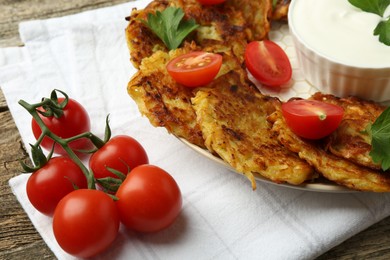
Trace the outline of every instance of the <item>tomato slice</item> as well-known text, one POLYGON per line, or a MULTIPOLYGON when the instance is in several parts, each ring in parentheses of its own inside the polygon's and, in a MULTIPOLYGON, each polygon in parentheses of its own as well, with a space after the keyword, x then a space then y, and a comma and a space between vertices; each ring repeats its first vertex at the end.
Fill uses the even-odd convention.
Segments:
POLYGON ((197 87, 206 85, 212 81, 216 76, 221 68, 222 62, 222 56, 218 54, 211 53, 200 51, 196 51, 185 54, 175 58, 168 63, 167 66, 168 73, 179 83, 185 86, 190 87, 197 87))
POLYGON ((219 4, 224 2, 227 0, 198 0, 199 3, 203 5, 210 5, 219 4))
POLYGON ((314 100, 305 100, 292 100, 282 104, 282 112, 287 124, 295 134, 301 137, 309 139, 320 139, 330 134, 335 131, 341 122, 344 112, 343 108, 336 105, 314 100))
POLYGON ((272 87, 279 86, 288 82, 291 78, 292 74, 292 70, 291 65, 289 59, 286 54, 280 46, 273 42, 269 40, 264 40, 262 41, 254 41, 249 43, 246 48, 245 53, 245 62, 246 66, 253 77, 263 84, 272 87))

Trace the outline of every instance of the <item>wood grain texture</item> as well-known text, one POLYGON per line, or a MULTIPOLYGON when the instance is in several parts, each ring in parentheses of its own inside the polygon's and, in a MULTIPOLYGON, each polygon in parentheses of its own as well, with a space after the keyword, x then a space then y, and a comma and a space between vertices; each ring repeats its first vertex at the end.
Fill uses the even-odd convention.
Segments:
MULTIPOLYGON (((55 259, 54 255, 40 237, 8 186, 9 179, 19 174, 21 169, 18 160, 28 161, 28 157, 25 151, 19 134, 7 106, 3 93, 0 90, 0 218, 0 259, 55 259)), ((46 0, 0 0, 0 47, 21 46, 22 44, 18 35, 18 23, 25 20, 36 19, 42 19, 67 15, 83 11, 126 2, 122 0, 46 0)), ((318 258, 322 260, 327 259, 390 259, 390 218, 386 218, 357 235, 344 242, 318 258)))
POLYGON ((58 0, 55 1, 51 0, 0 0, 0 47, 13 46, 19 46, 23 44, 18 35, 18 26, 19 22, 28 20, 39 19, 43 19, 62 16, 76 13, 92 9, 123 3, 129 1, 121 0, 58 0))

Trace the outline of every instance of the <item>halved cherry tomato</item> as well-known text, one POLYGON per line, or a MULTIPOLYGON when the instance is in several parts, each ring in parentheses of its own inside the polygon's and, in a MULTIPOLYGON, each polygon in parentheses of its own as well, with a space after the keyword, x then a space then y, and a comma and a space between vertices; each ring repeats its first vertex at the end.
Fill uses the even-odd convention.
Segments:
POLYGON ((197 1, 203 5, 210 5, 219 4, 224 2, 227 0, 199 0, 197 1))
POLYGON ((286 54, 280 46, 273 42, 269 40, 264 40, 262 41, 254 41, 249 43, 246 48, 245 53, 245 62, 246 66, 253 77, 263 84, 272 87, 279 86, 288 82, 291 78, 292 74, 292 70, 291 65, 289 59, 286 54))
POLYGON ((179 83, 185 86, 190 87, 197 87, 201 86, 206 85, 212 81, 216 76, 221 68, 222 62, 222 56, 218 54, 205 52, 201 51, 196 51, 185 54, 175 58, 168 63, 167 66, 168 73, 179 83))
POLYGON ((309 139, 320 139, 330 134, 335 131, 341 122, 344 112, 343 108, 339 106, 315 100, 305 100, 301 99, 299 100, 292 100, 282 104, 282 112, 287 124, 295 134, 301 137, 309 139))

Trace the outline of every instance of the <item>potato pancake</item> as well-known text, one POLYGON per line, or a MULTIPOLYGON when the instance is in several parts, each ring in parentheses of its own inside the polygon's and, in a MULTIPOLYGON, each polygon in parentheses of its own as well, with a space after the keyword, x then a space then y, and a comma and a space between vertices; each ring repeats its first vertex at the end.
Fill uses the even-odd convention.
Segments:
POLYGON ((241 13, 245 21, 245 25, 244 26, 246 34, 246 41, 258 41, 267 38, 268 34, 270 30, 270 22, 269 20, 272 15, 273 9, 271 0, 239 0, 241 1, 233 0, 228 0, 226 3, 227 6, 232 7, 235 12, 241 13))
POLYGON ((273 7, 272 14, 271 16, 272 20, 287 20, 288 12, 289 7, 291 0, 277 0, 273 7))
POLYGON ((377 103, 360 99, 355 97, 339 98, 328 94, 316 93, 310 98, 313 99, 341 106, 344 110, 344 114, 343 119, 338 129, 329 136, 326 147, 331 153, 349 160, 357 164, 379 170, 382 167, 378 164, 374 163, 369 154, 371 150, 371 136, 366 132, 366 128, 370 126, 385 109, 385 107, 377 103))
POLYGON ((211 152, 216 154, 240 173, 244 174, 252 182, 252 189, 256 188, 254 174, 258 174, 277 183, 288 183, 297 185, 313 178, 313 171, 312 167, 282 146, 273 137, 270 130, 270 125, 265 118, 281 104, 278 99, 262 95, 251 86, 240 80, 240 76, 235 70, 213 81, 208 88, 200 88, 192 100, 197 116, 198 123, 201 127, 206 146, 211 152))
MULTIPOLYGON (((167 72, 166 65, 170 60, 176 57, 189 52, 199 50, 199 47, 193 44, 187 44, 183 47, 169 52, 158 51, 149 57, 143 59, 138 72, 133 76, 128 84, 128 93, 137 104, 140 112, 148 118, 152 125, 159 127, 165 127, 168 131, 176 136, 181 137, 194 144, 204 148, 204 143, 201 131, 196 121, 196 115, 190 100, 194 95, 196 89, 184 87, 183 85, 177 83, 167 72)), ((223 58, 223 64, 216 78, 218 78, 232 70, 236 70, 241 76, 242 80, 247 77, 245 70, 241 67, 241 63, 234 57, 222 54, 223 58)))
POLYGON ((305 160, 314 167, 316 171, 329 180, 352 189, 363 191, 384 192, 390 192, 390 175, 383 173, 383 172, 360 166, 350 161, 325 151, 321 142, 308 141, 300 138, 293 133, 286 124, 280 109, 279 109, 268 118, 272 124, 273 122, 272 131, 278 139, 285 147, 293 152, 298 153, 299 157, 305 160))
POLYGON ((167 48, 163 43, 142 21, 147 19, 147 14, 151 13, 153 14, 157 11, 161 12, 169 6, 180 7, 184 11, 186 19, 194 19, 200 26, 192 33, 187 37, 185 41, 189 42, 193 41, 205 51, 220 52, 224 52, 237 57, 242 61, 247 41, 252 40, 260 40, 266 37, 270 29, 270 25, 268 20, 268 16, 272 8, 270 0, 247 0, 243 1, 229 0, 223 4, 204 6, 195 0, 157 0, 152 2, 145 8, 141 10, 133 10, 129 18, 128 16, 129 23, 126 29, 126 37, 133 65, 138 69, 143 58, 151 56, 155 51, 162 50, 168 52, 167 48))
POLYGON ((140 69, 132 78, 128 84, 128 93, 137 104, 141 113, 147 117, 153 126, 160 127, 164 127, 171 133, 179 137, 183 137, 190 142, 201 147, 204 147, 203 137, 200 129, 196 122, 196 116, 191 103, 190 98, 193 96, 191 88, 187 88, 177 83, 168 73, 166 69, 166 64, 173 58, 190 51, 195 50, 196 46, 188 46, 182 49, 177 49, 168 53, 163 51, 158 51, 148 58, 143 59, 140 69))

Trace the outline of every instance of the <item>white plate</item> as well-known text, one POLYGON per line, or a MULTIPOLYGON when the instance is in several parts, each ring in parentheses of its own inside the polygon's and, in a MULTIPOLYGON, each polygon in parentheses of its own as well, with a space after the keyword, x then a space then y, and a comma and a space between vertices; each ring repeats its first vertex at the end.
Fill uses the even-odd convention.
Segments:
MULTIPOLYGON (((259 174, 254 174, 256 180, 259 181, 271 184, 299 190, 318 192, 335 193, 353 193, 359 191, 348 189, 347 187, 341 186, 333 182, 328 181, 320 178, 313 182, 301 184, 302 185, 280 184, 276 183, 269 180, 263 177, 259 174)), ((227 163, 220 158, 212 154, 208 151, 188 142, 188 141, 182 138, 178 139, 183 142, 183 143, 202 155, 213 161, 218 163, 224 167, 236 173, 240 174, 233 168, 227 163)))

